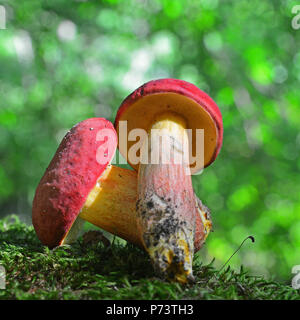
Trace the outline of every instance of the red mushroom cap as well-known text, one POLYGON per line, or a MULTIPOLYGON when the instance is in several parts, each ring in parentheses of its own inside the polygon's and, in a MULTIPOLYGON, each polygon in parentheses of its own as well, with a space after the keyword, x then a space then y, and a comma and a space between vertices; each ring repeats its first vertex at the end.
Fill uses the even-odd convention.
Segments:
MULTIPOLYGON (((182 80, 174 79, 161 79, 148 82, 137 89, 124 100, 118 110, 115 121, 115 129, 119 132, 119 121, 128 120, 128 133, 131 129, 140 128, 148 130, 158 113, 170 111, 175 112, 184 117, 188 125, 188 129, 205 129, 205 136, 204 140, 205 154, 204 167, 206 167, 216 159, 222 145, 223 135, 223 125, 221 113, 217 105, 210 96, 191 83, 182 80)), ((127 151, 123 147, 119 145, 119 149, 122 155, 126 158, 127 151)), ((191 167, 192 174, 202 169, 199 167, 194 169, 191 167)), ((128 150, 134 142, 128 141, 127 148, 128 150)), ((131 164, 136 170, 138 165, 131 164)), ((193 154, 195 147, 195 143, 193 143, 193 154)), ((129 163, 131 159, 126 159, 129 163)))
POLYGON ((117 136, 114 128, 111 122, 103 118, 91 118, 77 124, 66 134, 61 143, 39 184, 33 201, 32 214, 32 222, 38 237, 43 244, 52 248, 61 244, 72 226, 85 202, 87 197, 114 156, 117 145, 117 136))

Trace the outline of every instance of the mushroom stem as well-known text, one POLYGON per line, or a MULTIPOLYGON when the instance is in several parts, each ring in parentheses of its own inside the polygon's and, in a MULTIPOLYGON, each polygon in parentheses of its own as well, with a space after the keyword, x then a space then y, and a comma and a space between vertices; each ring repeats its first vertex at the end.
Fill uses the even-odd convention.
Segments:
POLYGON ((109 232, 137 245, 142 246, 142 242, 136 226, 136 216, 135 211, 136 197, 137 181, 136 174, 134 171, 110 165, 109 165, 101 177, 99 178, 97 183, 90 193, 79 215, 79 217, 109 232))
MULTIPOLYGON (((196 218, 198 211, 193 190, 189 166, 188 138, 185 120, 176 114, 168 112, 155 119, 148 133, 148 138, 144 143, 141 153, 141 161, 138 176, 138 192, 137 213, 138 225, 143 235, 143 243, 150 256, 155 269, 164 277, 184 283, 193 279, 192 266, 194 247, 194 239, 196 218), (164 143, 159 143, 160 138, 164 143), (149 163, 145 163, 147 158, 149 163)), ((204 232, 204 228, 199 232, 204 232)))

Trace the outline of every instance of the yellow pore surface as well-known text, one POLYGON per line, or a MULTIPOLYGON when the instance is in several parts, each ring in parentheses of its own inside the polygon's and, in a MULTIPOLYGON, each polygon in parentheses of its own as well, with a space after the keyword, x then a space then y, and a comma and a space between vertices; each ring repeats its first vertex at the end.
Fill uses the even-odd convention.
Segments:
MULTIPOLYGON (((131 130, 138 128, 143 129, 148 132, 152 125, 160 119, 161 115, 167 112, 171 112, 176 114, 184 120, 186 129, 192 129, 192 144, 191 155, 196 157, 196 129, 204 129, 204 165, 208 165, 213 157, 216 149, 217 139, 217 130, 214 122, 209 113, 196 102, 193 100, 177 93, 157 93, 155 94, 148 95, 138 100, 123 112, 119 120, 120 121, 127 121, 127 137, 131 130)), ((127 145, 120 143, 119 145, 119 149, 121 153, 133 167, 137 170, 139 165, 130 163, 130 159, 126 157, 128 151, 137 141, 127 141, 127 145)), ((195 166, 191 165, 191 170, 192 174, 197 172, 203 168, 199 166, 202 162, 197 160, 198 166, 195 166)), ((117 130, 119 135, 119 124, 117 130)), ((121 137, 119 136, 119 141, 121 141, 121 137)))
POLYGON ((110 165, 99 179, 97 183, 89 195, 80 213, 80 218, 85 220, 107 231, 124 239, 140 246, 142 245, 140 237, 137 230, 135 208, 137 193, 137 175, 134 171, 110 165))

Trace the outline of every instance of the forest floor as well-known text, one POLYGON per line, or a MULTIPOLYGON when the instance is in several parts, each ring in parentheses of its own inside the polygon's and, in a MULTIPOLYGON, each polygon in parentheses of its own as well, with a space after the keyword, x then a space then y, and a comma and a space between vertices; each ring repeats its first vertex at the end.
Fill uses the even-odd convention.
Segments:
POLYGON ((193 268, 196 281, 192 284, 184 285, 163 281, 155 276, 147 254, 140 249, 130 244, 107 243, 103 241, 86 237, 82 237, 73 244, 63 246, 50 250, 39 242, 32 226, 28 226, 20 221, 14 216, 10 216, 0 220, 0 264, 5 268, 6 278, 6 289, 0 289, 0 299, 58 299, 62 300, 93 299, 136 299, 140 300, 157 299, 190 299, 194 300, 203 299, 273 299, 300 299, 300 292, 288 285, 256 276, 251 276, 241 267, 239 272, 234 271, 229 267, 225 268, 220 272, 214 268, 212 261, 209 265, 202 265, 196 255, 193 268))

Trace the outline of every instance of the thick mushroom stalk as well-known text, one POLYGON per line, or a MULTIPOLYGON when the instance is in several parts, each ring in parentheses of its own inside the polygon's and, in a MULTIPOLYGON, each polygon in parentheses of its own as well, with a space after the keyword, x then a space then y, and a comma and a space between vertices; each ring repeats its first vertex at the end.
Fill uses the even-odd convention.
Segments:
POLYGON ((137 205, 138 225, 143 235, 144 245, 150 256, 156 270, 164 277, 184 283, 193 279, 192 266, 194 247, 195 222, 197 213, 197 207, 193 190, 189 166, 188 137, 186 130, 186 124, 183 118, 170 112, 159 116, 152 125, 148 133, 148 141, 145 142, 141 152, 141 158, 149 161, 146 163, 140 162, 138 178, 138 200, 137 205))

